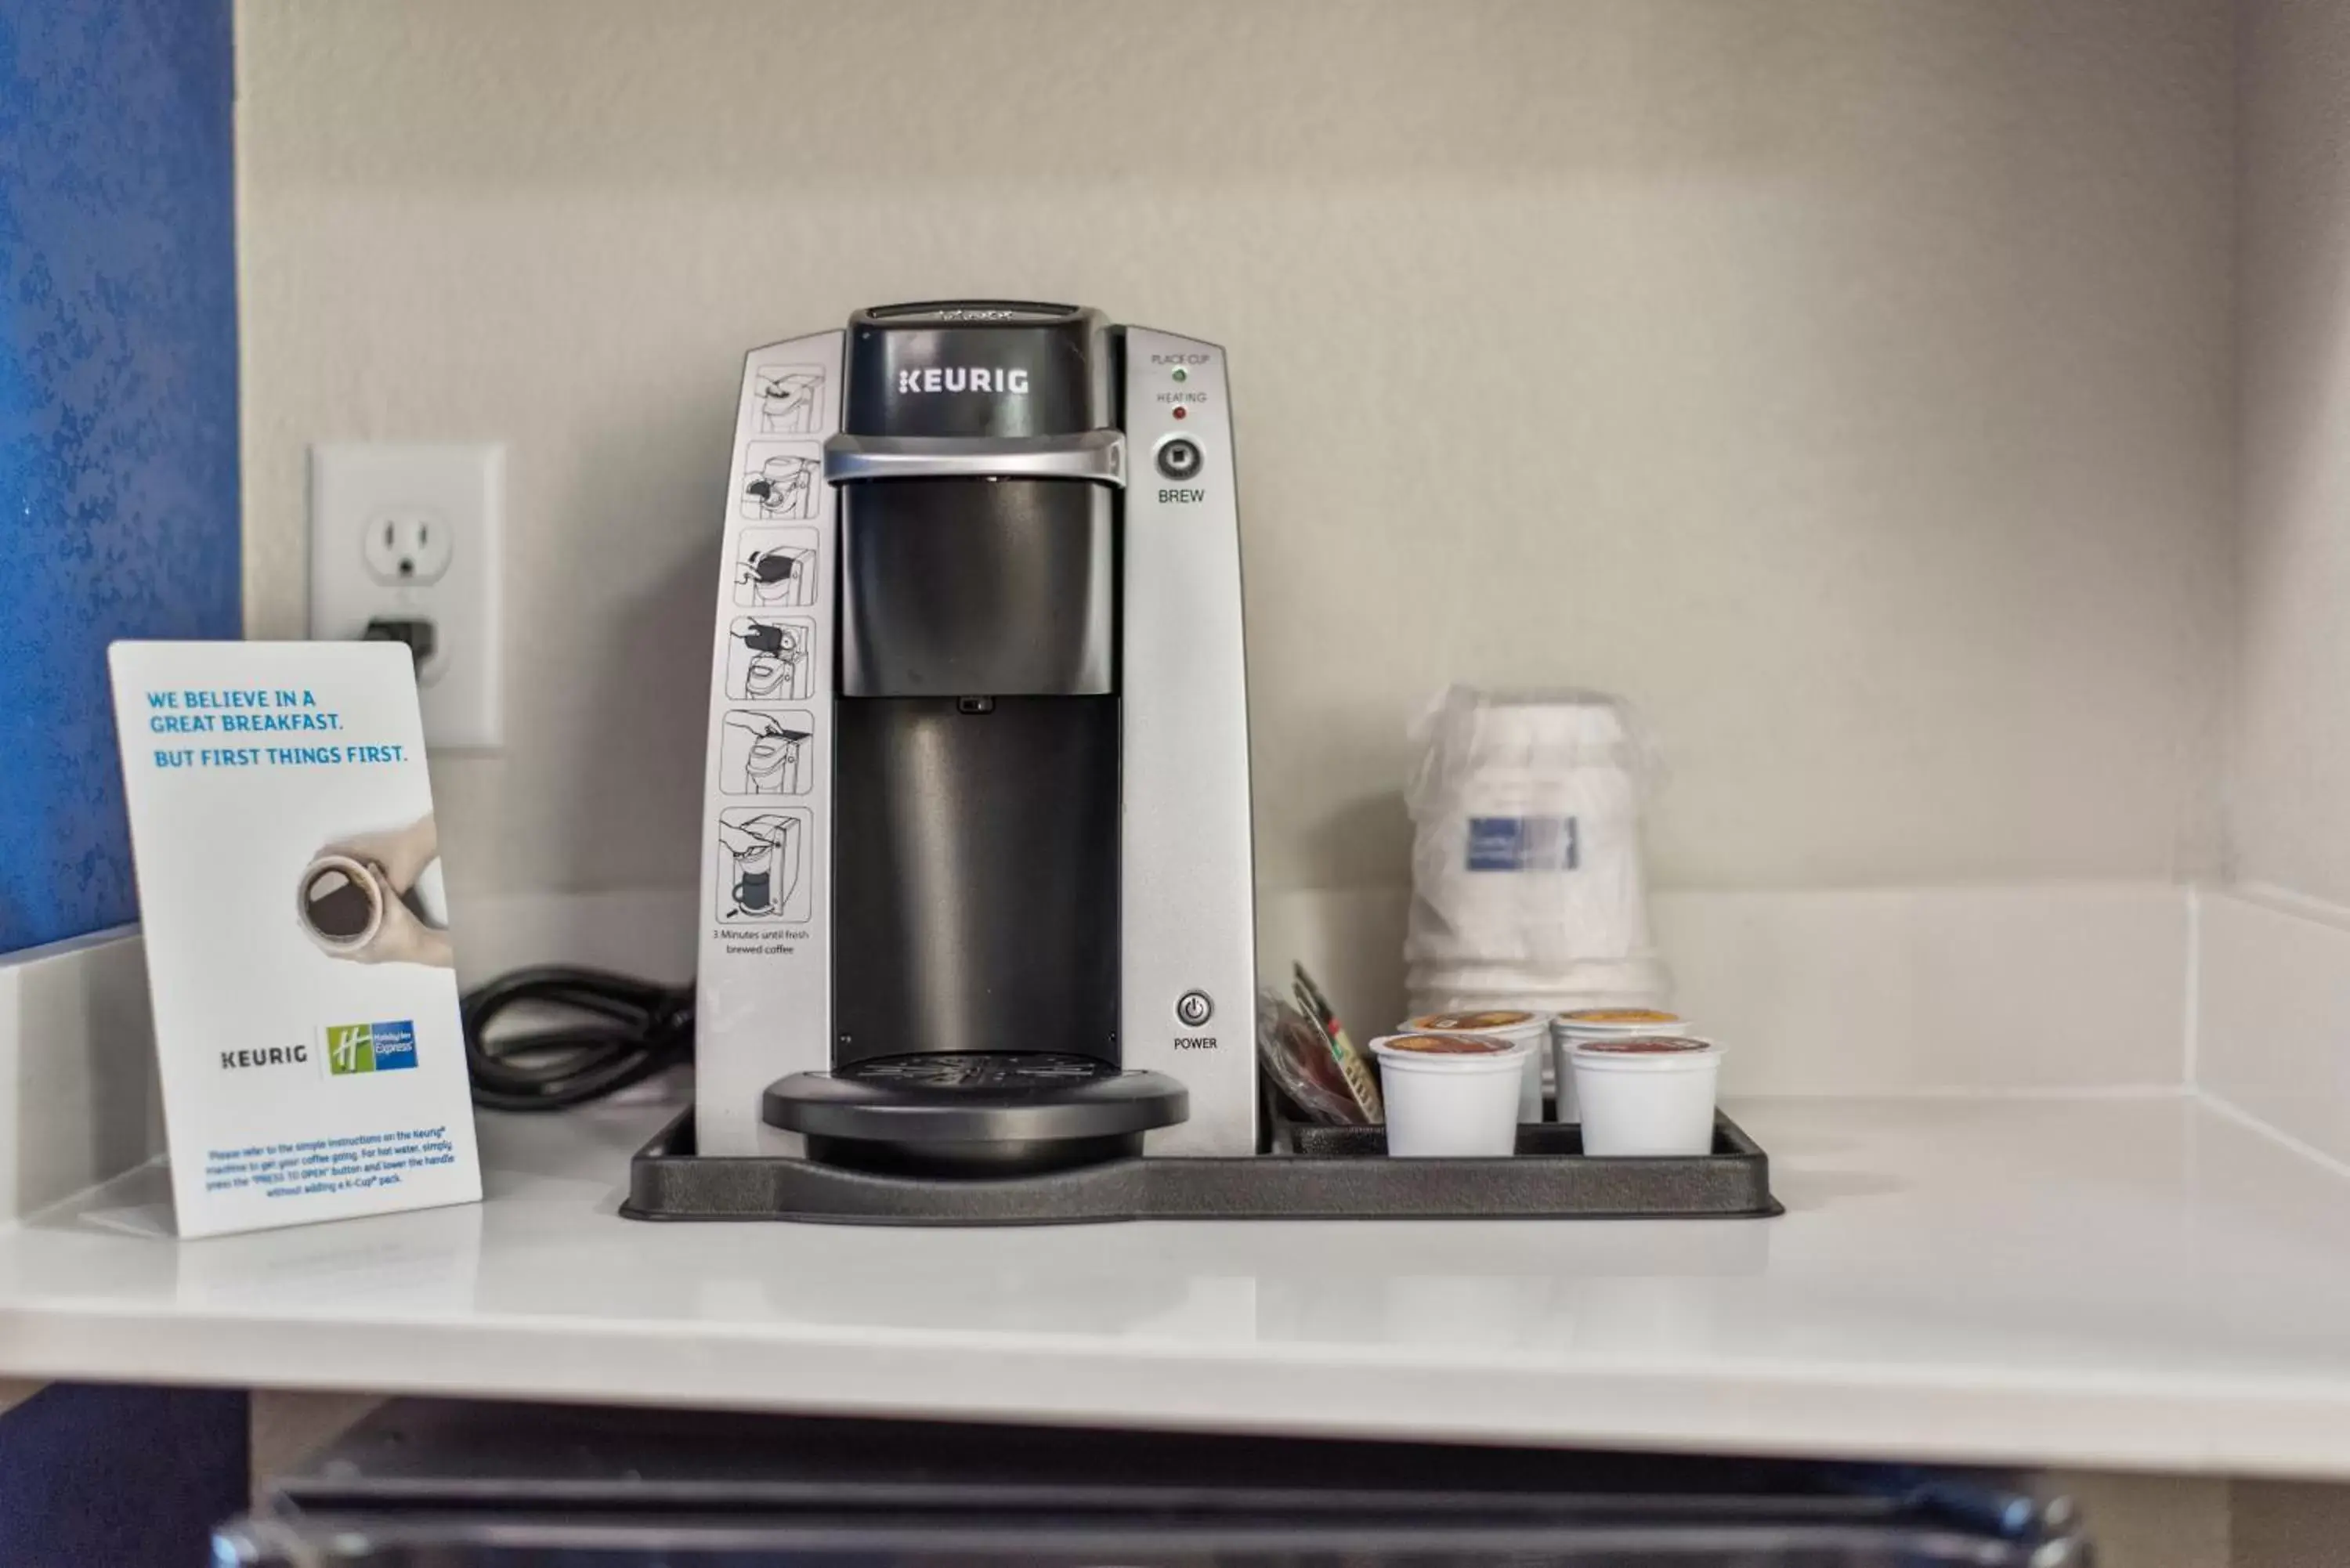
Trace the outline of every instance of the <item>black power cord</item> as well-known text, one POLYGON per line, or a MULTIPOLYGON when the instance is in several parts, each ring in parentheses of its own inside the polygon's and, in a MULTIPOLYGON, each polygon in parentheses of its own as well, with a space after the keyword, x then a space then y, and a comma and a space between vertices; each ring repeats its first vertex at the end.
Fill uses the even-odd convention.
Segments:
POLYGON ((693 987, 670 987, 624 975, 579 967, 545 966, 516 971, 485 982, 462 997, 462 1022, 473 1102, 485 1108, 515 1111, 559 1110, 598 1099, 691 1059, 693 1033, 693 987), (501 1012, 523 1004, 571 1015, 542 1027, 490 1038, 490 1025, 501 1012))
POLYGON ((369 620, 362 634, 362 640, 384 640, 403 642, 411 649, 413 668, 421 676, 423 664, 432 657, 437 646, 437 631, 432 620, 420 618, 379 618, 369 620))

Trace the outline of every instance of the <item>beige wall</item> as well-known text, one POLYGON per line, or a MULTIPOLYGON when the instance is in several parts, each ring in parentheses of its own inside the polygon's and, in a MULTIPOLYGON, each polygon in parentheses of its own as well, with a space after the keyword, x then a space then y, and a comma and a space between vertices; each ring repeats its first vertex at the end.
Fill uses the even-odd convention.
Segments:
POLYGON ((2248 0, 2241 16, 2241 641, 2233 700, 2236 718, 2229 815, 2232 868, 2238 876, 2350 904, 2350 9, 2330 0, 2248 0))
POLYGON ((2042 1477, 2040 1490, 2069 1496, 2079 1505, 2095 1548, 2097 1568, 2338 1568, 2350 1555, 2350 1486, 2106 1472, 2061 1472, 2042 1477))
POLYGON ((2229 1490, 2230 1568, 2336 1568, 2350 1557, 2350 1487, 2273 1481, 2237 1481, 2229 1490))
POLYGON ((512 443, 509 743, 502 756, 435 763, 452 881, 463 890, 631 888, 691 882, 712 583, 734 387, 744 349, 878 301, 968 291, 1073 298, 1227 343, 1240 406, 1261 880, 1268 889, 1400 883, 1405 722, 1444 680, 1590 684, 1630 692, 1652 717, 1676 773, 1651 837, 1661 881, 1718 887, 2182 873, 2210 864, 2230 510, 2231 32, 2223 0, 1822 0, 1467 4, 624 4, 610 0, 246 0, 239 13, 248 621, 262 637, 303 630, 305 444, 334 437, 504 439, 512 443))

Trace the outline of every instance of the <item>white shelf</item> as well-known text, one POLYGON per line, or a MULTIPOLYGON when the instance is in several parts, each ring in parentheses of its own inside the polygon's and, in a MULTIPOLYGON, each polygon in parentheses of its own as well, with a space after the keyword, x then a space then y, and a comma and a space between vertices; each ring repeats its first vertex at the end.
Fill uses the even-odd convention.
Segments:
POLYGON ((2350 1478, 2350 1179, 2188 1098, 2148 1098, 1752 1102, 1737 1111, 1769 1149, 1788 1214, 1775 1221, 1144 1224, 1002 1231, 629 1223, 615 1214, 627 1154, 665 1113, 639 1106, 546 1119, 484 1117, 489 1199, 482 1205, 183 1244, 164 1237, 161 1182, 144 1169, 0 1232, 0 1374, 1109 1424, 1888 1456, 2350 1478))

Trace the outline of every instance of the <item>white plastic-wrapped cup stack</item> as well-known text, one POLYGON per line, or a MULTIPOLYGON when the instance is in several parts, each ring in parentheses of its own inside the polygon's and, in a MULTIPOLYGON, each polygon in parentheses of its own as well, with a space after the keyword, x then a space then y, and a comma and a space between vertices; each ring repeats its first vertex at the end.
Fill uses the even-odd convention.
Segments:
POLYGON ((1580 1106, 1582 1147, 1586 1155, 1600 1158, 1700 1156, 1711 1153, 1721 1047, 1710 1042, 1689 1036, 1631 1036, 1576 1041, 1566 1054, 1580 1106))
POLYGON ((1695 1033, 1689 1022, 1677 1013, 1652 1007, 1602 1007, 1574 1010, 1553 1016, 1549 1028, 1549 1055, 1556 1085, 1555 1106, 1557 1121, 1573 1122, 1581 1119, 1575 1083, 1570 1069, 1570 1052, 1577 1042, 1650 1036, 1689 1036, 1695 1033))
POLYGON ((1388 1155, 1404 1158, 1508 1157, 1514 1154, 1523 1062, 1534 1047, 1485 1035, 1411 1033, 1375 1038, 1369 1047, 1380 1062, 1388 1155))
POLYGON ((1413 889, 1406 941, 1407 982, 1414 1012, 1512 1008, 1551 1012, 1606 1005, 1658 1005, 1669 999, 1670 977, 1652 947, 1638 829, 1651 771, 1635 725, 1619 700, 1592 693, 1490 694, 1458 686, 1446 692, 1414 729, 1424 753, 1406 798, 1414 821, 1413 889))
POLYGON ((1539 1122, 1543 1119, 1545 1063, 1551 1055, 1549 1015, 1522 1009, 1493 1009, 1490 1010, 1426 1013, 1408 1020, 1402 1028, 1406 1033, 1477 1035, 1525 1047, 1517 1116, 1520 1122, 1539 1122))

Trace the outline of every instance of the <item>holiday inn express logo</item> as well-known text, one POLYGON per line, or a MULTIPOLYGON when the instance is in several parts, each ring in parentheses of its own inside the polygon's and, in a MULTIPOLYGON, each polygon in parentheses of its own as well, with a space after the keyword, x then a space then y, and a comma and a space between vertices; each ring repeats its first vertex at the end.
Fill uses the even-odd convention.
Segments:
POLYGON ((337 1076, 413 1068, 418 1062, 412 1021, 400 1021, 325 1026, 326 1060, 329 1075, 337 1076))

